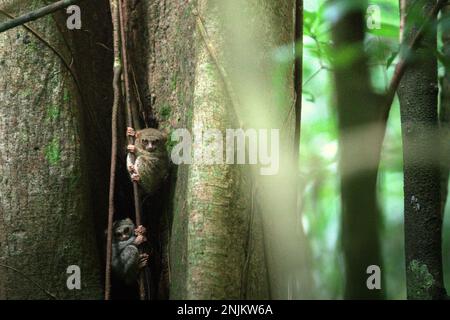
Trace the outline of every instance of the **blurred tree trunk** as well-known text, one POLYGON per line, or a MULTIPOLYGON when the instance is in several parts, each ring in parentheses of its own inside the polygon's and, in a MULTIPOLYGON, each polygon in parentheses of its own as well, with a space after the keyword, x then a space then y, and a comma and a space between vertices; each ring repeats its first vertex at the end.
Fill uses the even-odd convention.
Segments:
MULTIPOLYGON (((95 35, 81 32, 64 30, 66 16, 63 12, 54 16, 48 16, 30 24, 44 39, 60 53, 67 63, 80 68, 79 73, 71 74, 58 56, 40 40, 21 26, 0 34, 0 120, 0 264, 0 299, 31 299, 50 298, 38 286, 28 281, 28 277, 45 289, 62 299, 82 298, 95 299, 102 297, 101 267, 94 229, 94 213, 102 207, 102 202, 106 203, 102 187, 90 189, 104 173, 101 168, 105 163, 104 151, 108 147, 99 142, 101 135, 98 131, 102 124, 94 123, 92 110, 87 110, 89 105, 98 107, 94 112, 107 123, 106 112, 109 108, 108 91, 102 83, 108 73, 102 68, 106 55, 88 58, 98 48, 97 41, 108 42, 102 36, 110 31, 109 22, 97 22, 95 27, 104 30, 95 35), (66 268, 71 265, 78 265, 81 269, 81 290, 69 290, 66 286, 66 268), (87 83, 100 83, 93 94, 87 83), (86 81, 77 88, 73 75, 81 82, 86 81), (84 49, 83 54, 78 55, 80 49, 84 49), (93 195, 89 194, 91 190, 97 190, 93 195), (7 267, 15 268, 19 273, 13 271, 7 267)), ((18 1, 0 0, 0 8, 7 8, 14 16, 44 6, 46 1, 35 1, 31 4, 18 1)), ((82 15, 85 26, 93 26, 96 13, 107 14, 105 0, 94 4, 87 4, 81 8, 92 12, 82 15)))
MULTIPOLYGON (((435 30, 429 30, 422 41, 422 45, 414 54, 412 62, 401 81, 398 91, 400 101, 403 143, 404 171, 405 244, 407 292, 408 299, 441 299, 446 295, 443 283, 441 242, 442 232, 440 175, 439 164, 439 149, 437 103, 438 92, 437 75, 437 60, 435 55, 437 43, 435 30)), ((407 0, 405 4, 406 11, 404 41, 409 42, 434 2, 422 0, 418 1, 407 0)))
POLYGON ((302 221, 303 210, 302 195, 304 191, 301 186, 300 167, 301 122, 302 116, 303 71, 303 52, 304 46, 303 42, 304 14, 304 0, 295 0, 295 29, 294 33, 295 47, 294 82, 295 100, 295 119, 294 128, 293 169, 296 173, 294 176, 294 182, 296 193, 294 197, 296 217, 290 219, 299 221, 297 231, 299 240, 302 244, 298 249, 298 253, 301 258, 301 264, 298 273, 298 280, 301 284, 301 288, 296 288, 303 293, 293 295, 297 297, 311 299, 315 296, 312 269, 312 254, 310 244, 303 228, 302 221))
POLYGON ((372 90, 366 56, 363 47, 365 24, 365 13, 366 3, 358 1, 357 5, 349 6, 351 1, 343 0, 331 0, 331 4, 341 9, 341 15, 332 28, 333 38, 336 50, 335 69, 335 83, 337 98, 337 105, 339 132, 339 158, 341 190, 341 233, 344 255, 345 275, 346 273, 344 299, 376 299, 383 298, 385 289, 383 283, 380 290, 369 290, 366 283, 369 276, 366 271, 369 266, 376 265, 382 268, 382 260, 379 228, 380 224, 380 212, 377 196, 377 175, 381 145, 382 129, 378 122, 380 106, 379 100, 372 90))
POLYGON ((441 154, 441 208, 442 216, 444 215, 448 194, 448 188, 450 165, 450 28, 449 24, 450 18, 450 6, 446 5, 442 10, 442 20, 446 22, 443 23, 442 34, 443 49, 445 73, 441 79, 441 98, 439 116, 440 123, 441 141, 442 143, 440 152, 441 154))

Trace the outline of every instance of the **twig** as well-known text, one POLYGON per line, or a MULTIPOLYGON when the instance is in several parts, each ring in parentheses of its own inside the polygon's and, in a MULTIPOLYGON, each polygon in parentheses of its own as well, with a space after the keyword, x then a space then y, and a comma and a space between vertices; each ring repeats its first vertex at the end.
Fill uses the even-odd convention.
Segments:
POLYGON ((397 65, 392 79, 391 80, 389 88, 385 96, 385 104, 382 111, 382 119, 385 124, 388 119, 390 110, 398 87, 403 76, 408 66, 410 61, 408 56, 411 51, 416 49, 420 43, 429 25, 436 17, 440 10, 447 2, 447 0, 438 0, 438 1, 428 14, 425 20, 406 49, 406 53, 401 58, 401 59, 397 65))
POLYGON ((295 118, 294 141, 294 148, 293 152, 294 158, 294 165, 297 166, 299 161, 300 140, 301 122, 302 100, 301 98, 302 94, 302 84, 303 78, 302 74, 303 60, 303 54, 302 50, 303 46, 303 0, 296 0, 295 9, 295 28, 294 41, 295 53, 294 76, 294 87, 295 93, 297 98, 295 104, 295 118), (301 50, 297 50, 299 46, 301 50))
POLYGON ((215 49, 210 40, 200 14, 196 8, 193 8, 192 12, 195 17, 196 15, 197 25, 201 36, 212 59, 218 70, 224 84, 227 93, 231 102, 233 109, 234 116, 239 125, 240 128, 243 128, 243 125, 239 119, 237 109, 239 105, 238 100, 235 94, 226 71, 220 62, 217 54, 215 49))
POLYGON ((6 31, 10 29, 24 24, 28 22, 33 21, 64 8, 81 1, 82 0, 63 0, 56 2, 42 8, 32 11, 21 16, 5 22, 0 24, 0 33, 6 31))
POLYGON ((111 13, 113 25, 114 68, 114 77, 113 82, 114 98, 112 110, 112 124, 111 161, 109 194, 108 226, 106 259, 105 282, 105 300, 110 300, 111 294, 111 272, 112 250, 112 229, 114 214, 114 201, 115 179, 116 169, 117 147, 117 124, 118 110, 121 96, 120 87, 120 80, 122 68, 120 57, 119 10, 118 0, 110 0, 111 13))
MULTIPOLYGON (((59 51, 51 44, 38 32, 27 24, 23 24, 22 27, 28 31, 40 41, 56 55, 60 60, 63 65, 68 71, 74 83, 79 95, 82 105, 86 108, 87 112, 89 118, 92 123, 97 123, 95 116, 92 111, 93 110, 89 103, 85 99, 82 93, 80 82, 79 83, 78 79, 70 65, 59 51)), ((11 19, 15 19, 15 17, 9 13, 2 9, 0 9, 0 13, 6 16, 11 19)), ((96 130, 99 131, 98 136, 101 141, 106 144, 103 134, 99 130, 98 126, 95 126, 96 130)), ((99 152, 104 153, 103 149, 99 148, 99 152)))
MULTIPOLYGON (((296 92, 294 92, 294 97, 293 101, 285 118, 283 122, 282 123, 282 129, 284 129, 287 125, 287 123, 296 105, 296 102, 298 98, 298 96, 296 92)), ((323 70, 328 70, 330 69, 324 66, 320 66, 320 68, 313 73, 310 77, 303 82, 302 87, 303 88, 316 76, 323 70)), ((300 100, 302 96, 303 95, 300 95, 300 100)))
POLYGON ((314 72, 309 78, 304 81, 302 87, 304 87, 316 76, 323 70, 327 70, 328 69, 324 66, 320 66, 319 69, 314 72))
POLYGON ((108 47, 104 44, 100 42, 98 42, 94 43, 100 46, 109 51, 114 51, 112 49, 108 47))
MULTIPOLYGON (((43 36, 35 30, 29 26, 25 24, 21 25, 31 33, 47 47, 54 53, 56 54, 59 59, 60 59, 64 66, 69 72, 75 83, 79 90, 79 87, 77 79, 74 73, 69 64, 58 50, 46 40, 45 40, 43 36)), ((6 16, 11 19, 15 19, 14 16, 2 9, 0 9, 0 13, 6 16)), ((81 92, 79 92, 80 94, 81 96, 81 92)))
MULTIPOLYGON (((121 46, 121 50, 123 66, 123 78, 125 86, 125 102, 127 114, 127 127, 133 127, 133 111, 131 107, 131 96, 130 91, 129 72, 128 61, 127 48, 127 44, 125 30, 126 21, 125 23, 124 13, 123 2, 120 0, 119 11, 120 26, 121 46)), ((135 142, 132 136, 128 136, 129 143, 132 144, 135 142)))
MULTIPOLYGON (((120 0, 119 11, 120 29, 121 45, 121 49, 123 65, 123 75, 125 91, 125 99, 127 115, 127 126, 133 128, 133 118, 133 112, 134 110, 131 105, 131 97, 129 77, 128 57, 127 50, 127 45, 125 28, 127 23, 125 15, 125 10, 124 3, 120 0)), ((142 224, 139 191, 139 189, 137 181, 133 181, 133 189, 134 199, 135 213, 136 225, 138 226, 142 224)), ((139 283, 140 299, 145 300, 145 276, 144 272, 140 272, 139 276, 139 283)), ((128 136, 128 144, 134 144, 134 139, 132 136, 128 136)), ((135 127, 139 124, 134 123, 135 127)), ((141 248, 139 248, 140 254, 141 252, 141 248)))
POLYGON ((255 212, 256 210, 255 206, 256 188, 255 184, 252 180, 250 190, 251 188, 251 204, 248 222, 247 229, 245 251, 245 260, 241 276, 241 287, 240 299, 247 299, 247 295, 248 279, 250 263, 251 258, 251 254, 253 251, 251 247, 252 241, 252 230, 255 212))
POLYGON ((403 36, 405 29, 405 21, 406 15, 405 17, 406 4, 406 0, 399 0, 400 19, 399 34, 399 39, 400 43, 403 42, 403 36))
POLYGON ((17 269, 13 267, 0 263, 0 267, 2 267, 13 271, 17 273, 29 281, 46 294, 53 299, 58 300, 57 296, 53 294, 44 288, 35 281, 25 274, 17 269))
MULTIPOLYGON (((133 65, 130 65, 130 69, 133 79, 134 88, 136 93, 137 99, 139 106, 139 110, 141 113, 141 115, 145 124, 145 127, 148 128, 149 126, 145 112, 141 96, 139 91, 139 87, 137 82, 134 70, 133 65)), ((150 105, 149 107, 151 108, 152 106, 150 105)))

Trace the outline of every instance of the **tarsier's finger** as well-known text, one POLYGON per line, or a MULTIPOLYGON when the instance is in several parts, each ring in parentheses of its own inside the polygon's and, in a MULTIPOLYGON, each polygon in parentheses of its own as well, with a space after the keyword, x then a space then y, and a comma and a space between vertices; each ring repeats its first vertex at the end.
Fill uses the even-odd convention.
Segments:
POLYGON ((139 225, 136 229, 135 231, 139 234, 145 234, 146 232, 146 228, 144 227, 145 226, 139 225))
POLYGON ((127 132, 125 133, 129 136, 135 136, 135 132, 133 128, 129 127, 127 127, 127 132))

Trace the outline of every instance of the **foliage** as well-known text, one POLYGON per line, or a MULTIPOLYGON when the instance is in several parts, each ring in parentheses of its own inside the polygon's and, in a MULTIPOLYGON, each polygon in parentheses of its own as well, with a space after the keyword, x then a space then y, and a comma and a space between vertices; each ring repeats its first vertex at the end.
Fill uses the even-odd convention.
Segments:
MULTIPOLYGON (((324 0, 304 0, 304 62, 303 75, 304 79, 300 163, 301 202, 300 207, 303 225, 309 240, 312 253, 316 298, 342 298, 344 270, 341 261, 341 250, 339 237, 340 223, 340 197, 337 162, 338 150, 335 110, 334 88, 332 82, 331 61, 338 56, 333 51, 330 36, 331 21, 352 7, 327 6, 324 0)), ((379 191, 383 216, 382 230, 384 265, 381 270, 387 290, 387 299, 406 299, 403 227, 403 196, 402 149, 399 105, 395 99, 388 123, 387 133, 383 148, 379 177, 379 191)), ((393 74, 399 48, 399 14, 398 1, 386 0, 370 1, 369 5, 377 5, 381 10, 380 29, 367 30, 364 46, 370 60, 371 75, 374 88, 381 93, 385 91, 393 74)), ((444 258, 446 284, 450 285, 450 263, 444 258)), ((449 252, 450 246, 449 234, 444 233, 444 252, 449 252)), ((450 222, 448 217, 445 221, 444 231, 449 229, 450 222)), ((446 22, 441 20, 441 26, 445 26, 446 22)))

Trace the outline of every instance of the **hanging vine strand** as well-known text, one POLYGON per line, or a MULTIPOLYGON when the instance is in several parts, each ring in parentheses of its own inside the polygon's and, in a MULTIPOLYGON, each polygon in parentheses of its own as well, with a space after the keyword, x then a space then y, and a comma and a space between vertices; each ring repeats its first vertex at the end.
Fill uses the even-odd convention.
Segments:
POLYGON ((120 56, 119 13, 118 0, 110 0, 110 4, 113 26, 113 37, 114 59, 114 72, 113 83, 114 97, 112 111, 112 125, 111 160, 110 178, 109 195, 108 224, 106 259, 105 282, 105 300, 110 300, 111 296, 111 273, 112 251, 112 228, 114 216, 114 201, 115 181, 116 169, 117 147, 117 118, 121 94, 120 85, 120 80, 122 69, 120 56))

